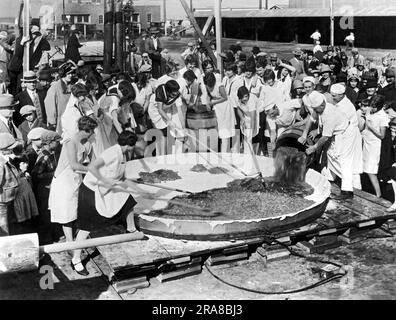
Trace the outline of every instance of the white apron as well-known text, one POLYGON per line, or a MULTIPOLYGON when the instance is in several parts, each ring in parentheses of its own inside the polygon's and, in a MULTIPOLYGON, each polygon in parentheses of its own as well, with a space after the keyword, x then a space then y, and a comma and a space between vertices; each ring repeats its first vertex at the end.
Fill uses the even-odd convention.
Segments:
MULTIPOLYGON (((51 184, 48 205, 51 212, 51 222, 55 223, 66 224, 76 220, 77 219, 78 197, 79 188, 82 182, 82 175, 74 172, 71 168, 67 158, 65 146, 64 145, 62 151, 58 166, 51 184)), ((86 148, 83 145, 79 144, 79 148, 77 152, 77 160, 80 164, 84 162, 86 148)))
MULTIPOLYGON (((218 134, 220 139, 224 139, 234 137, 236 132, 235 129, 236 122, 234 109, 229 100, 222 103, 214 105, 214 110, 216 115, 218 127, 218 134)), ((220 99, 221 95, 219 90, 220 84, 217 82, 213 90, 210 94, 211 99, 220 99)))
MULTIPOLYGON (((109 189, 98 185, 98 181, 89 171, 84 179, 84 184, 90 189, 95 192, 95 206, 98 213, 105 218, 111 218, 117 214, 122 208, 128 199, 130 194, 120 189, 115 188, 109 189)), ((125 163, 123 163, 123 156, 121 148, 119 145, 115 145, 104 152, 106 152, 112 156, 109 162, 109 165, 106 165, 105 170, 100 169, 101 173, 104 177, 116 180, 120 180, 124 177, 125 169, 125 163)))
POLYGON ((327 151, 328 161, 328 169, 333 173, 342 179, 342 183, 341 190, 346 191, 353 191, 353 184, 354 160, 354 156, 355 142, 359 139, 357 130, 353 125, 349 124, 348 128, 341 134, 334 136, 331 145, 327 151))

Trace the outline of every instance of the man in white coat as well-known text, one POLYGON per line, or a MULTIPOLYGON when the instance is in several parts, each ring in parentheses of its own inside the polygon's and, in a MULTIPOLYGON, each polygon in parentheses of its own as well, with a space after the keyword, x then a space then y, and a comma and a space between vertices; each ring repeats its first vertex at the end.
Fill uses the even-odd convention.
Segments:
POLYGON ((332 86, 330 91, 334 102, 336 106, 340 111, 344 113, 350 123, 354 128, 355 133, 354 152, 354 157, 353 186, 357 189, 361 190, 361 183, 360 176, 363 172, 362 144, 362 137, 358 125, 358 121, 356 109, 352 102, 345 96, 346 87, 339 83, 332 86))
POLYGON ((354 147, 356 132, 348 120, 343 112, 332 104, 327 103, 324 95, 314 90, 308 97, 310 104, 314 111, 311 117, 313 122, 318 122, 322 136, 315 145, 307 148, 306 153, 310 155, 323 146, 326 142, 330 140, 331 144, 327 152, 328 162, 327 167, 331 175, 332 180, 337 176, 341 178, 342 182, 341 187, 341 194, 332 198, 339 200, 345 200, 353 198, 353 193, 354 147))

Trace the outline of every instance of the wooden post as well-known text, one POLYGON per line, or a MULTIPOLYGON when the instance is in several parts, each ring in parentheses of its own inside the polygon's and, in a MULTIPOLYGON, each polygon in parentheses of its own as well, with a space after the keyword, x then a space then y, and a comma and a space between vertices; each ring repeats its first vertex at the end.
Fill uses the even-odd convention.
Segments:
POLYGON ((115 52, 116 62, 119 68, 123 73, 124 69, 124 54, 123 50, 124 46, 123 47, 124 37, 123 15, 122 8, 122 0, 115 0, 115 52))
POLYGON ((215 0, 215 6, 214 10, 215 14, 216 34, 216 41, 217 61, 217 67, 220 72, 221 76, 223 76, 223 67, 222 58, 220 54, 222 53, 222 28, 221 7, 221 0, 215 0))
POLYGON ((217 66, 217 60, 214 54, 212 48, 211 50, 210 45, 206 38, 202 32, 193 14, 190 10, 186 0, 180 0, 181 3, 184 9, 196 31, 203 44, 214 64, 217 66))
POLYGON ((105 0, 104 3, 104 67, 104 72, 109 74, 112 66, 113 48, 113 26, 114 4, 114 0, 105 0))
MULTIPOLYGON (((30 0, 24 0, 24 4, 23 23, 23 36, 26 37, 30 37, 30 0)), ((30 70, 30 41, 25 44, 24 48, 24 52, 23 67, 24 72, 30 70)))
POLYGON ((259 10, 262 10, 262 0, 259 0, 259 10))
POLYGON ((165 35, 167 35, 167 30, 166 25, 167 17, 166 4, 166 0, 163 0, 163 15, 164 23, 165 35))
POLYGON ((334 13, 333 0, 330 0, 330 42, 331 46, 334 46, 334 13))

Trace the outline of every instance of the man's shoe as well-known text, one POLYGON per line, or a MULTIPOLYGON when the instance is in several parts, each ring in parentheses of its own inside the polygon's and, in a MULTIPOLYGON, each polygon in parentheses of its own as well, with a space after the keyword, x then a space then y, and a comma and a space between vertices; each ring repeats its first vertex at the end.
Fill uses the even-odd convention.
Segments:
POLYGON ((354 194, 352 193, 354 192, 348 191, 341 191, 340 195, 337 195, 331 196, 331 200, 332 199, 340 201, 346 200, 353 199, 354 194))

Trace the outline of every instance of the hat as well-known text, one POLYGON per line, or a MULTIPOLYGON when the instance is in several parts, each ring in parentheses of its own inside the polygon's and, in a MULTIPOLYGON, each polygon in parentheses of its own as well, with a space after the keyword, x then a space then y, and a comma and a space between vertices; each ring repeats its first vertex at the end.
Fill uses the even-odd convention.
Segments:
POLYGON ((14 99, 13 95, 7 94, 0 94, 0 109, 13 109, 19 102, 14 100, 14 99))
POLYGON ((113 77, 109 74, 102 74, 102 82, 105 82, 111 79, 113 77))
POLYGON ((85 64, 86 63, 82 60, 80 60, 77 62, 77 66, 79 67, 83 67, 85 64))
POLYGON ((333 72, 329 66, 327 65, 323 65, 320 69, 320 74, 326 73, 327 72, 331 73, 333 72))
POLYGON ((364 66, 364 58, 360 56, 355 63, 356 66, 364 66))
POLYGON ((330 89, 330 92, 333 94, 338 94, 340 95, 345 93, 346 89, 347 88, 343 85, 339 83, 332 85, 330 89))
POLYGON ((3 38, 4 39, 8 37, 8 33, 5 31, 1 31, 0 34, 0 38, 3 38))
POLYGON ((30 105, 26 105, 22 107, 19 112, 22 116, 28 115, 32 113, 32 112, 36 112, 36 108, 34 106, 30 105))
POLYGON ((67 75, 67 74, 75 72, 76 68, 73 64, 69 63, 66 63, 66 64, 62 66, 59 70, 59 72, 62 78, 63 77, 67 75))
POLYGON ((266 57, 267 55, 267 53, 265 52, 260 52, 256 55, 259 56, 261 56, 266 57))
POLYGON ((150 27, 150 33, 152 34, 156 34, 160 32, 156 27, 152 27, 151 29, 150 27))
POLYGON ((100 70, 103 71, 104 69, 102 65, 98 64, 96 67, 96 70, 100 70))
POLYGON ((252 53, 256 55, 260 52, 260 48, 256 46, 255 45, 252 49, 252 53))
POLYGON ((378 83, 376 79, 369 79, 364 87, 364 89, 375 88, 379 87, 378 86, 378 83))
POLYGON ((348 81, 354 79, 358 80, 359 82, 360 80, 360 78, 358 74, 356 73, 349 73, 347 77, 347 79, 348 81))
POLYGON ((323 104, 323 102, 326 102, 326 97, 322 94, 316 91, 314 91, 308 95, 307 98, 311 107, 315 109, 316 108, 317 108, 323 104))
POLYGON ((31 29, 31 33, 33 34, 37 32, 40 32, 40 30, 39 26, 35 25, 32 25, 31 29))
POLYGON ((317 74, 315 73, 320 74, 320 70, 319 69, 315 69, 310 72, 313 74, 317 74))
POLYGON ((18 143, 13 136, 9 133, 0 133, 0 150, 4 150, 6 149, 11 150, 15 148, 18 144, 18 143))
POLYGON ((301 48, 296 48, 292 53, 295 55, 300 56, 304 53, 303 52, 301 48))
POLYGON ((316 83, 316 82, 315 78, 311 76, 306 76, 308 77, 304 77, 302 82, 304 83, 306 82, 310 82, 314 84, 316 83))
POLYGON ((193 47, 194 46, 193 42, 188 42, 187 46, 189 47, 193 47))
POLYGON ((23 76, 23 80, 21 81, 26 82, 36 82, 37 80, 37 76, 35 72, 31 71, 27 71, 25 72, 24 72, 23 76))
POLYGON ((147 73, 152 71, 152 66, 148 64, 143 64, 145 65, 142 65, 138 71, 138 73, 147 73))
POLYGON ((386 77, 396 77, 396 69, 394 68, 390 68, 392 67, 388 68, 387 67, 385 74, 386 77))
POLYGON ((58 133, 53 131, 47 130, 45 130, 41 135, 41 140, 43 144, 48 144, 52 142, 53 141, 60 141, 62 138, 58 133))
POLYGON ((70 29, 71 31, 75 31, 76 30, 76 26, 77 25, 73 24, 70 29))
POLYGON ((350 51, 353 53, 358 53, 359 52, 357 48, 354 48, 350 51))
POLYGON ((46 129, 39 127, 35 128, 33 128, 28 134, 27 136, 28 140, 39 140, 41 139, 41 135, 46 131, 46 129))
POLYGON ((293 83, 293 89, 299 89, 303 88, 303 82, 300 80, 294 80, 293 83))

